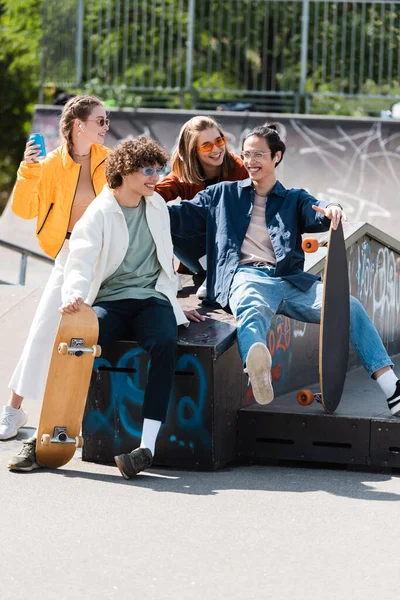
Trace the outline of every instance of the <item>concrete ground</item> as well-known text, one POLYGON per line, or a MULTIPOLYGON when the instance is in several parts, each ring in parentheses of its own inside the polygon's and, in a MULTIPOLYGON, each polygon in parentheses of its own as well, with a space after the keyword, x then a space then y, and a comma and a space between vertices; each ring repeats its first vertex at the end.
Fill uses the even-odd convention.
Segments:
MULTIPOLYGON (((370 473, 324 468, 305 468, 301 466, 233 466, 214 473, 152 469, 131 481, 124 481, 116 467, 82 462, 78 454, 65 468, 13 474, 6 467, 9 456, 18 451, 22 439, 29 436, 38 422, 39 405, 28 398, 24 405, 31 418, 16 440, 0 442, 0 594, 2 600, 57 598, 66 600, 78 598, 164 600, 233 600, 274 598, 278 600, 398 599, 400 521, 399 517, 400 477, 387 473, 370 473)), ((40 295, 40 289, 0 286, 0 333, 2 357, 0 364, 0 390, 4 402, 8 395, 7 384, 20 352, 40 295)))

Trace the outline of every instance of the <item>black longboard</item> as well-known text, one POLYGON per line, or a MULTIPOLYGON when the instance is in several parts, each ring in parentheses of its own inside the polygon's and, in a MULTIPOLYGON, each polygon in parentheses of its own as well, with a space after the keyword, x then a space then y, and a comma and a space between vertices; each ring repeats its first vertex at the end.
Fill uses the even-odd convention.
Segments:
MULTIPOLYGON (((323 293, 319 349, 319 378, 321 394, 314 394, 309 390, 301 390, 296 397, 301 405, 308 405, 315 399, 321 402, 327 413, 333 413, 337 408, 341 399, 347 370, 349 350, 350 312, 350 302, 347 258, 342 224, 341 222, 336 230, 330 229, 327 247, 328 247, 323 278, 323 293)), ((305 251, 314 252, 320 245, 316 239, 303 241, 303 247, 305 251)))

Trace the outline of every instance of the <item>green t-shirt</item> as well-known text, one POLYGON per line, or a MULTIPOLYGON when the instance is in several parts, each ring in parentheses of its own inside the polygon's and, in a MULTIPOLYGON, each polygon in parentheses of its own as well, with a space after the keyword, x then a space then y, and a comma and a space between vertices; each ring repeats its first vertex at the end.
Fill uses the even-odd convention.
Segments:
POLYGON ((145 201, 143 197, 138 206, 134 208, 121 206, 127 224, 129 235, 129 246, 123 262, 111 276, 102 283, 96 301, 130 299, 145 299, 151 297, 155 297, 163 300, 167 299, 165 295, 154 290, 161 268, 157 257, 155 244, 147 223, 145 201))

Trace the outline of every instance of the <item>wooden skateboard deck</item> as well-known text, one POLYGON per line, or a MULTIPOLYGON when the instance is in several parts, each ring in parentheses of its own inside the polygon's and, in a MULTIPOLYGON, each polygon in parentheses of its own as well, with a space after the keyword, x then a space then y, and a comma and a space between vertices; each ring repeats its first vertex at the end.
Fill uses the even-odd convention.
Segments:
POLYGON ((55 468, 64 465, 70 461, 75 453, 76 447, 82 445, 82 439, 79 437, 95 355, 100 356, 101 349, 97 345, 99 329, 97 316, 90 306, 82 304, 77 312, 71 315, 67 314, 62 315, 60 321, 53 349, 37 434, 36 453, 36 460, 42 466, 55 468))
MULTIPOLYGON (((341 221, 336 231, 330 228, 323 279, 323 292, 319 348, 319 379, 321 394, 314 394, 308 390, 301 390, 298 395, 298 401, 304 405, 310 404, 314 398, 321 402, 326 412, 333 413, 339 405, 342 394, 347 371, 349 348, 350 316, 350 297, 347 258, 342 224, 341 221)), ((319 245, 317 240, 304 240, 303 246, 306 251, 314 251, 319 245)))

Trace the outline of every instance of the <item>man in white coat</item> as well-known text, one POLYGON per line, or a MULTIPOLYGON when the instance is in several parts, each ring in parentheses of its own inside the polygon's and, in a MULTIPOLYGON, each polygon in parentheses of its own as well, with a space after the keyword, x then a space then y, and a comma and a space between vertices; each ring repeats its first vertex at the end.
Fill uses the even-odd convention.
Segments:
MULTIPOLYGON (((188 325, 189 321, 205 320, 197 311, 183 311, 176 298, 178 281, 173 265, 173 252, 168 211, 164 199, 155 192, 155 186, 166 165, 169 155, 155 142, 145 136, 121 143, 108 155, 106 169, 107 185, 86 211, 75 227, 70 239, 70 252, 65 268, 61 312, 69 315, 78 310, 82 302, 92 305, 99 319, 99 344, 104 347, 130 334, 150 355, 151 361, 143 407, 143 429, 140 447, 127 454, 116 456, 115 461, 123 476, 128 479, 152 465, 158 431, 165 419, 174 376, 177 348, 177 325, 188 325)), ((38 467, 35 456, 35 437, 25 441, 19 454, 8 462, 8 469, 28 471, 38 467)))

